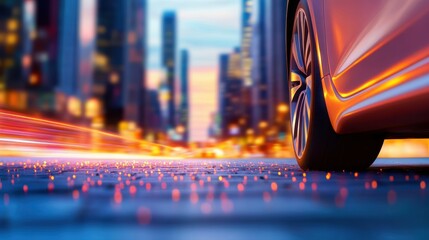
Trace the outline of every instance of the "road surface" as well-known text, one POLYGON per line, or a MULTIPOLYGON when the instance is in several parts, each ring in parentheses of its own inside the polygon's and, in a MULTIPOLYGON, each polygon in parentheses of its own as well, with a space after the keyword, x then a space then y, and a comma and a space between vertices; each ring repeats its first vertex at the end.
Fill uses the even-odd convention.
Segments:
POLYGON ((429 159, 379 159, 372 168, 365 172, 302 172, 292 159, 283 160, 267 159, 235 160, 151 160, 144 161, 90 160, 70 160, 3 158, 0 162, 0 239, 206 239, 410 239, 427 239, 429 235, 429 159))

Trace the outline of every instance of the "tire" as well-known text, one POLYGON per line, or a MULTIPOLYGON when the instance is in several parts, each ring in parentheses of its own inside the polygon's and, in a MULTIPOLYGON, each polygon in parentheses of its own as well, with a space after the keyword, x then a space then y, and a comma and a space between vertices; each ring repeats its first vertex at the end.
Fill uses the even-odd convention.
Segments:
POLYGON ((289 76, 290 104, 290 119, 294 149, 296 158, 300 167, 304 170, 322 170, 326 171, 343 170, 350 170, 355 171, 364 170, 371 166, 377 157, 380 151, 384 141, 382 137, 375 134, 352 134, 340 135, 335 132, 330 122, 325 102, 320 71, 316 53, 315 41, 313 29, 307 3, 304 0, 298 5, 295 16, 290 47, 289 76))

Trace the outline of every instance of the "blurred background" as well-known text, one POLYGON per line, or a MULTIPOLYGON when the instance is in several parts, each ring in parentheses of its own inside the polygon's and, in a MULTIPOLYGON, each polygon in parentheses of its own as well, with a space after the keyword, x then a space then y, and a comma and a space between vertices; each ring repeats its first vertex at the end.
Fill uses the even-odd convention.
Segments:
MULTIPOLYGON (((197 157, 247 157, 251 156, 292 157, 289 131, 284 40, 285 1, 279 0, 32 0, 0 0, 0 108, 38 118, 50 119, 109 132, 136 139, 195 150, 197 157)), ((397 141, 387 141, 381 156, 409 157, 429 156, 429 143, 425 140, 397 141)))

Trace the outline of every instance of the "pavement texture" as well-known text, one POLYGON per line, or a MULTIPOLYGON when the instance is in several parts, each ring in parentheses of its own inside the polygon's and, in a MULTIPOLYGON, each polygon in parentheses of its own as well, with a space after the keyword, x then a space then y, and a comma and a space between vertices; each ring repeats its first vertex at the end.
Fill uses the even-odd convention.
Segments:
POLYGON ((364 172, 302 172, 293 159, 199 160, 97 161, 9 158, 2 158, 0 162, 0 239, 218 239, 429 239, 429 159, 379 159, 373 167, 364 172))

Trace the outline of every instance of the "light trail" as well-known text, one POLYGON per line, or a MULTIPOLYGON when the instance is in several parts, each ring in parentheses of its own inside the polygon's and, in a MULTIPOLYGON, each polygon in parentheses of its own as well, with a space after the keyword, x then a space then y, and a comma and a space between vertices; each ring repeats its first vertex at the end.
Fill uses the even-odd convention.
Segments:
POLYGON ((182 154, 174 148, 141 140, 126 137, 107 132, 60 122, 32 117, 6 111, 0 109, 0 156, 20 156, 61 158, 68 158, 107 159, 144 159, 160 157, 164 158, 180 158, 182 154))

